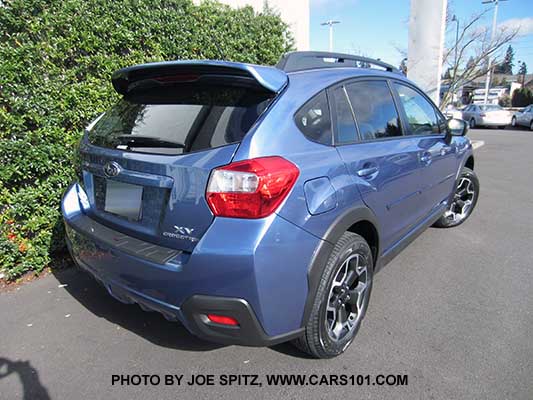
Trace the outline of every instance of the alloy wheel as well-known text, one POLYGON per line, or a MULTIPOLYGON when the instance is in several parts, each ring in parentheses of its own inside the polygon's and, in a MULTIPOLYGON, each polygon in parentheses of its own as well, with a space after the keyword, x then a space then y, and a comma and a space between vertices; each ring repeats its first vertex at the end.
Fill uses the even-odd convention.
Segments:
POLYGON ((475 194, 475 186, 471 179, 463 175, 458 185, 452 202, 445 214, 446 218, 450 219, 454 222, 459 222, 467 218, 474 202, 475 194))
POLYGON ((329 336, 332 340, 337 341, 341 340, 351 333, 359 324, 364 313, 368 300, 370 281, 370 276, 366 262, 360 254, 352 254, 344 261, 334 277, 329 294, 325 318, 326 328, 329 336))
POLYGON ((512 126, 515 127, 516 127, 516 119, 517 118, 513 117, 511 123, 512 126))

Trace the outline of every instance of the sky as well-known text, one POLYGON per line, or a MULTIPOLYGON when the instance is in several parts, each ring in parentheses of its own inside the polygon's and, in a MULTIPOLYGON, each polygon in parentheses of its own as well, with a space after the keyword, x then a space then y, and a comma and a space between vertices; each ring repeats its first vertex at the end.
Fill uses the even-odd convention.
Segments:
MULTIPOLYGON (((328 50, 329 42, 328 27, 319 24, 329 19, 340 20, 340 24, 334 25, 333 51, 353 53, 381 59, 394 65, 398 65, 403 57, 397 49, 407 50, 409 12, 410 0, 310 0, 310 44, 311 50, 328 50)), ((518 61, 525 61, 528 67, 528 73, 533 73, 533 0, 509 0, 500 2, 497 21, 499 26, 520 27, 520 33, 511 43, 515 51, 514 71, 516 74, 518 61)), ((492 23, 492 5, 484 5, 481 0, 448 0, 448 6, 459 19, 461 24, 474 15, 486 9, 491 10, 485 15, 484 22, 489 28, 492 23)), ((449 34, 455 35, 453 28, 449 34)))

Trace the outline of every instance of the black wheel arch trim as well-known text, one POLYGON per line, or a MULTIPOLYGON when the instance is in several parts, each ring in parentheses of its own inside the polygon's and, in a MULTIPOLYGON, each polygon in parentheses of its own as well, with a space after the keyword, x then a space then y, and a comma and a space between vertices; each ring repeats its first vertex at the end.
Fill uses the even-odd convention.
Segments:
POLYGON ((452 192, 451 192, 446 204, 450 204, 453 199, 453 198, 457 184, 459 183, 459 179, 463 170, 468 162, 468 160, 472 158, 472 163, 473 167, 475 164, 475 160, 474 156, 473 151, 470 150, 470 151, 464 154, 462 161, 461 159, 460 167, 458 170, 452 192))
POLYGON ((360 206, 348 210, 341 214, 330 226, 322 238, 323 239, 316 248, 308 268, 308 292, 302 319, 302 328, 306 325, 310 315, 323 271, 336 243, 340 238, 350 227, 359 222, 363 221, 367 221, 374 225, 378 236, 378 242, 375 254, 374 267, 374 273, 378 270, 380 265, 379 261, 380 257, 379 239, 380 235, 379 225, 373 212, 367 206, 360 206))

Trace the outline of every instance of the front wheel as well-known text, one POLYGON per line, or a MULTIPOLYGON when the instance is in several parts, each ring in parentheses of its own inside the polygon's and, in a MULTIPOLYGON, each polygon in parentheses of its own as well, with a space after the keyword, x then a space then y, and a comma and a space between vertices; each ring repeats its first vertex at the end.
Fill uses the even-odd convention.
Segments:
POLYGON ((362 237, 354 233, 345 232, 336 244, 324 269, 314 301, 312 310, 305 328, 305 334, 293 342, 296 347, 317 358, 331 358, 343 353, 352 342, 359 329, 368 305, 373 279, 373 259, 370 247, 362 237))
POLYGON ((466 167, 464 167, 460 176, 451 202, 444 214, 438 219, 434 225, 438 227, 445 227, 445 228, 457 226, 464 222, 471 214, 476 206, 479 195, 480 186, 478 178, 474 171, 466 167))
POLYGON ((511 122, 512 127, 516 127, 517 125, 516 121, 516 117, 513 116, 511 122))
POLYGON ((533 131, 533 119, 530 123, 530 130, 533 131))

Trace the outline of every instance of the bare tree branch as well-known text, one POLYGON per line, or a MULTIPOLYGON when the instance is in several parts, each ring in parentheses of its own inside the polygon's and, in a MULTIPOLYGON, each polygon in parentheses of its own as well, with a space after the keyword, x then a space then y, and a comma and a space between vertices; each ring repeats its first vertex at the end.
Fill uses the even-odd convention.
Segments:
POLYGON ((449 89, 445 94, 441 102, 441 107, 445 107, 452 101, 454 93, 462 86, 471 82, 487 73, 488 59, 492 58, 491 68, 502 62, 502 51, 506 45, 514 39, 519 30, 512 30, 504 28, 495 33, 494 39, 490 41, 489 30, 485 27, 479 25, 487 11, 484 12, 474 15, 468 20, 460 28, 457 42, 455 42, 455 35, 449 35, 453 37, 453 43, 447 46, 444 55, 443 63, 445 67, 450 73, 450 77, 448 81, 449 89), (454 58, 457 49, 457 59, 454 58))

